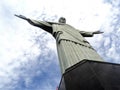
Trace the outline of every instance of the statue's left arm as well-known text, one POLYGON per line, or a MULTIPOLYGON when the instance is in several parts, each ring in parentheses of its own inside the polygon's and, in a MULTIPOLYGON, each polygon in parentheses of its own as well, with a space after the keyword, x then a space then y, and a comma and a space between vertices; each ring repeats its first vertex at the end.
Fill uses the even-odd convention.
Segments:
POLYGON ((90 32, 80 31, 80 34, 84 37, 91 37, 95 34, 99 34, 104 33, 100 31, 90 32))

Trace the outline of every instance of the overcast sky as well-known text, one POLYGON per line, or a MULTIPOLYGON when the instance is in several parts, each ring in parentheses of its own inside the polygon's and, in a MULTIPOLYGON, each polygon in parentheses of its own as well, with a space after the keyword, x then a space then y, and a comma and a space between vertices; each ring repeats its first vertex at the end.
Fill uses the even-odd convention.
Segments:
POLYGON ((120 1, 118 0, 1 0, 0 3, 0 90, 56 90, 56 88, 59 84, 61 76, 59 65, 56 48, 55 41, 53 37, 49 34, 43 31, 42 29, 32 26, 25 21, 18 18, 13 15, 16 14, 21 14, 26 16, 26 17, 38 20, 42 20, 51 21, 57 22, 58 18, 62 16, 67 18, 67 23, 71 25, 80 30, 89 31, 95 31, 97 30, 104 31, 104 34, 100 35, 95 35, 95 36, 91 38, 87 38, 87 39, 105 61, 115 63, 120 63, 120 7, 120 1))

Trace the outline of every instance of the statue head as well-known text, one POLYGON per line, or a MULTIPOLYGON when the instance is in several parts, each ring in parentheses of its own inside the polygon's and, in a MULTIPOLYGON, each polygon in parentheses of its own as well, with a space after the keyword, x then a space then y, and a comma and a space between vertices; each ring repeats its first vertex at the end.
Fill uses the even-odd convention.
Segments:
POLYGON ((66 23, 66 19, 64 17, 60 17, 59 19, 59 23, 66 23))

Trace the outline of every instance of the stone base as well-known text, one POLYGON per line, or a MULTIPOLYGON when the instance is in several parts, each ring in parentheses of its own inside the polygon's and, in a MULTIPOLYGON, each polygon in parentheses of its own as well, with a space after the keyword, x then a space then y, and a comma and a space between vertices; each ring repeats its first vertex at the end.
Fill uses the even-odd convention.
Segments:
POLYGON ((67 69, 65 73, 63 74, 58 90, 120 90, 120 64, 116 64, 104 62, 91 61, 87 60, 84 60, 79 63, 67 69))

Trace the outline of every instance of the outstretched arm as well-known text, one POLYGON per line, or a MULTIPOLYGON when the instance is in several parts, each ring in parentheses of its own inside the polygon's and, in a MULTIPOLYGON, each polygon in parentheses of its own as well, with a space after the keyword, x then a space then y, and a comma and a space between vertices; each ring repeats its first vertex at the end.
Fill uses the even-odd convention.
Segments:
POLYGON ((48 32, 52 33, 52 25, 46 22, 42 21, 33 20, 26 17, 22 15, 16 15, 15 13, 15 16, 25 20, 29 22, 31 25, 39 27, 43 29, 48 32))
POLYGON ((84 37, 91 37, 95 34, 99 34, 104 33, 100 31, 90 32, 80 31, 80 34, 84 37))
POLYGON ((92 33, 95 34, 100 34, 105 33, 100 31, 96 31, 92 33))

